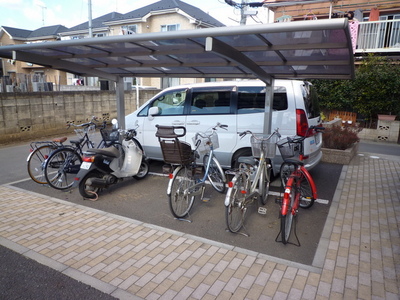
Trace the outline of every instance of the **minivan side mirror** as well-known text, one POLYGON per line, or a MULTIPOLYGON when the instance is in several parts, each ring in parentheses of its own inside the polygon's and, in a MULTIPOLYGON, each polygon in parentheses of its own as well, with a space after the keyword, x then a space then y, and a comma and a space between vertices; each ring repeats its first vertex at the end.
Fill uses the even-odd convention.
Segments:
POLYGON ((150 120, 154 119, 155 114, 156 115, 159 115, 160 113, 160 108, 158 107, 151 107, 149 110, 148 117, 150 120))

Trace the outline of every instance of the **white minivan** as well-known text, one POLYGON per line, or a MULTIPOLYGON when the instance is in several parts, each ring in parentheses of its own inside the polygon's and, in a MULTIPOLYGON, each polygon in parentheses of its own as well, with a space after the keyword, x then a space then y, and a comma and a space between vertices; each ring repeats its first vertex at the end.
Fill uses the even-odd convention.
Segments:
MULTIPOLYGON (((233 168, 239 156, 251 156, 250 136, 248 135, 241 139, 237 133, 247 130, 257 133, 263 133, 265 98, 265 83, 256 80, 252 81, 229 81, 195 84, 176 86, 168 88, 159 93, 134 112, 126 116, 126 128, 137 128, 137 138, 143 148, 148 159, 163 160, 162 154, 158 139, 155 135, 156 131, 156 125, 175 126, 186 126, 186 136, 181 138, 193 146, 192 139, 197 131, 207 131, 218 122, 228 125, 227 130, 218 130, 219 147, 216 151, 216 155, 223 168, 233 168)), ((307 132, 308 126, 319 126, 321 121, 317 95, 312 85, 308 82, 295 80, 275 80, 272 119, 272 129, 278 128, 282 136, 302 136, 309 135, 304 142, 304 154, 309 157, 305 161, 306 168, 310 169, 317 165, 321 159, 322 155, 321 149, 322 143, 321 133, 307 132)), ((282 160, 277 150, 277 156, 273 161, 274 174, 278 174, 282 160)))

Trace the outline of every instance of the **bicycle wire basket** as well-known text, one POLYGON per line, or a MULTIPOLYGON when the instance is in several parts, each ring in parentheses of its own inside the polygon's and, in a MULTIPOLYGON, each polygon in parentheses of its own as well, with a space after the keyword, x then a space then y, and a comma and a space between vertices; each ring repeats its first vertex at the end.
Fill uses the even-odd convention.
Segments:
POLYGON ((196 146, 198 141, 200 140, 200 143, 197 149, 197 150, 202 156, 210 151, 210 140, 211 142, 214 150, 218 148, 219 148, 219 142, 218 135, 215 131, 213 132, 207 132, 202 134, 203 136, 198 135, 197 139, 196 141, 194 136, 192 139, 193 142, 196 146))
POLYGON ((76 136, 83 138, 86 132, 89 137, 90 137, 95 133, 96 129, 96 125, 94 124, 93 124, 83 128, 74 129, 74 132, 78 135, 76 136))
POLYGON ((283 159, 289 159, 295 157, 299 157, 300 153, 301 141, 295 141, 292 139, 285 138, 277 142, 277 145, 283 159))
POLYGON ((261 155, 261 151, 264 151, 266 159, 267 158, 271 158, 275 157, 276 151, 276 143, 278 139, 277 135, 269 136, 271 135, 258 134, 254 134, 254 136, 251 136, 251 140, 252 152, 254 157, 259 158, 261 155))
POLYGON ((105 142, 115 142, 119 141, 119 131, 116 129, 107 129, 104 128, 100 129, 100 130, 102 138, 105 142))

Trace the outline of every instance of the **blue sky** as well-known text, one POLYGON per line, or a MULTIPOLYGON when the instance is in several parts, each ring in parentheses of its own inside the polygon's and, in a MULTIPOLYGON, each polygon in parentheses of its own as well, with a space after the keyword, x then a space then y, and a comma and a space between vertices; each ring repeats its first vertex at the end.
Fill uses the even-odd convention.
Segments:
MULTIPOLYGON (((67 27, 71 27, 87 21, 88 19, 88 0, 0 0, 0 26, 6 26, 24 29, 33 30, 44 26, 57 25, 63 25, 67 27)), ((240 11, 229 6, 222 0, 182 0, 201 9, 228 26, 240 25, 233 20, 240 21, 240 11)), ((121 13, 126 13, 152 3, 157 2, 157 0, 92 0, 92 19, 114 11, 121 13)), ((266 14, 266 10, 263 8, 258 9, 260 18, 266 14)), ((236 2, 241 2, 241 0, 237 0, 236 2)), ((251 24, 252 20, 247 23, 251 24)))

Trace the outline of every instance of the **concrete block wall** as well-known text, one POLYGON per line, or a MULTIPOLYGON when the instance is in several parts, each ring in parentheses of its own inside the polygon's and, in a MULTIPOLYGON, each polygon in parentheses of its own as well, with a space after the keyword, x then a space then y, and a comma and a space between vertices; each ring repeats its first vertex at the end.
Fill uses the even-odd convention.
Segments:
POLYGON ((357 135, 362 139, 363 139, 375 141, 379 141, 392 142, 397 143, 399 140, 400 125, 400 121, 388 121, 378 120, 378 124, 377 129, 365 129, 365 128, 357 135))
MULTIPOLYGON (((104 120, 109 121, 117 116, 116 96, 115 91, 72 91, 68 92, 9 93, 0 93, 0 143, 5 143, 28 140, 46 136, 65 134, 72 133, 72 128, 68 131, 65 125, 70 122, 77 124, 90 120, 92 116, 98 117, 100 121, 104 120)), ((125 113, 128 114, 137 109, 137 104, 136 91, 125 91, 125 113)), ((155 95, 160 90, 140 90, 139 95, 139 106, 155 95)))

